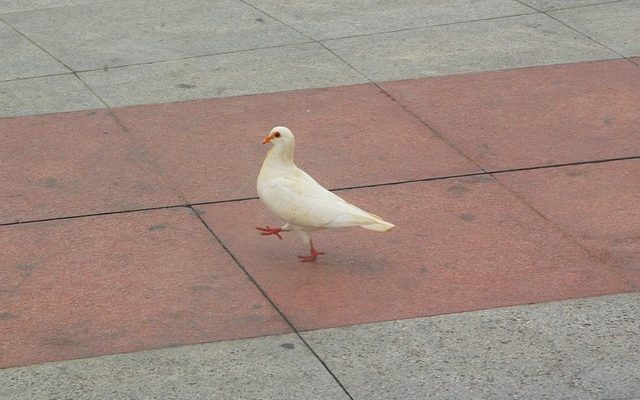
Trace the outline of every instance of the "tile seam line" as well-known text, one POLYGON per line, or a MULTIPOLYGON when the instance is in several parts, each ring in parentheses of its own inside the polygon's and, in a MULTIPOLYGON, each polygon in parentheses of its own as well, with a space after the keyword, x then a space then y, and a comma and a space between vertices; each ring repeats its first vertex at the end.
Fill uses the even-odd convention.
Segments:
POLYGON ((152 211, 185 207, 189 206, 185 204, 173 204, 175 205, 170 205, 131 209, 100 212, 56 217, 44 218, 31 220, 19 221, 0 223, 0 227, 21 225, 28 224, 48 222, 57 221, 96 217, 131 213, 152 211))
MULTIPOLYGON (((190 56, 119 65, 110 66, 106 68, 102 67, 98 68, 80 69, 76 70, 67 65, 38 45, 15 28, 2 19, 3 15, 12 14, 10 13, 0 14, 0 20, 22 35, 28 40, 64 66, 70 71, 65 73, 38 75, 36 76, 4 80, 0 80, 0 83, 35 78, 64 75, 74 73, 84 73, 139 66, 150 65, 161 63, 224 55, 241 53, 262 50, 296 46, 299 45, 346 39, 401 32, 460 24, 478 22, 506 18, 523 16, 543 13, 536 10, 526 13, 515 14, 493 17, 468 20, 438 24, 369 33, 343 36, 334 38, 316 39, 304 33, 296 28, 244 1, 240 0, 239 1, 268 16, 274 20, 284 25, 300 34, 308 39, 308 41, 290 43, 268 46, 262 46, 245 49, 234 50, 201 54, 190 56)), ((64 8, 65 6, 60 7, 52 7, 53 9, 64 8)))
MULTIPOLYGON (((0 14, 0 20, 40 49, 67 68, 70 72, 39 75, 34 76, 0 80, 0 83, 30 79, 73 74, 79 79, 77 74, 130 67, 149 65, 161 63, 232 54, 262 50, 280 48, 306 44, 327 42, 353 38, 364 37, 423 29, 470 23, 517 17, 538 14, 544 14, 589 39, 595 43, 617 54, 621 58, 638 65, 631 60, 632 56, 627 57, 566 24, 547 13, 558 11, 591 7, 595 5, 585 5, 542 11, 516 0, 521 5, 531 8, 531 12, 468 20, 392 30, 322 39, 316 39, 306 34, 294 27, 272 16, 247 2, 242 2, 306 37, 309 41, 298 42, 236 50, 201 54, 197 55, 121 65, 106 67, 74 70, 23 34, 4 20, 1 16, 13 13, 0 14)), ((627 0, 616 0, 609 2, 596 5, 618 3, 627 0)), ((45 8, 50 9, 66 8, 70 6, 45 8)), ((524 68, 528 67, 506 68, 506 70, 524 68)), ((594 62, 603 60, 590 60, 594 62)), ((100 100, 105 101, 96 95, 100 100)))
MULTIPOLYGON (((70 72, 69 75, 72 75, 81 82, 84 87, 102 104, 107 108, 110 108, 108 104, 99 96, 95 92, 92 88, 88 86, 86 82, 79 77, 76 71, 75 71, 68 65, 60 59, 52 54, 29 37, 24 33, 19 30, 2 18, 2 15, 0 15, 0 21, 4 23, 26 40, 34 46, 42 51, 50 57, 56 61, 70 72)), ((68 75, 66 74, 59 74, 62 75, 68 75)))
POLYGON ((500 19, 517 17, 536 14, 541 14, 542 12, 527 6, 531 11, 527 12, 489 17, 439 23, 425 25, 406 28, 393 29, 381 31, 349 35, 336 37, 332 37, 317 39, 303 32, 299 29, 289 24, 244 0, 238 0, 250 6, 302 35, 315 42, 333 41, 347 39, 364 37, 402 32, 406 32, 416 30, 443 27, 454 25, 488 21, 500 19))
MULTIPOLYGON (((232 54, 267 49, 287 47, 304 44, 317 43, 324 41, 337 40, 400 32, 437 27, 491 20, 536 14, 541 12, 532 7, 526 6, 532 10, 531 12, 459 21, 408 28, 353 35, 322 39, 315 39, 289 24, 251 4, 244 0, 237 0, 298 33, 308 39, 308 41, 245 49, 211 53, 197 55, 184 57, 174 58, 122 65, 117 65, 106 68, 96 68, 77 70, 73 69, 52 55, 23 34, 11 25, 2 19, 3 15, 8 15, 14 13, 8 13, 0 14, 0 20, 59 62, 72 73, 83 73, 145 65, 207 57, 221 55, 232 54)), ((78 5, 54 7, 45 8, 45 10, 69 7, 78 7, 85 6, 83 3, 78 5)), ((6 82, 17 80, 29 79, 29 77, 0 81, 1 82, 6 82)), ((52 74, 48 75, 35 76, 32 78, 61 75, 65 74, 52 74)), ((37 11, 36 9, 23 12, 37 11)))
POLYGON ((0 83, 14 82, 19 81, 42 78, 52 77, 68 75, 72 75, 74 73, 71 71, 67 72, 55 73, 49 74, 37 75, 25 77, 21 77, 9 79, 4 79, 0 80, 0 83))
POLYGON ((606 49, 617 55, 621 58, 631 63, 634 63, 630 59, 630 57, 628 57, 616 50, 606 45, 595 39, 589 35, 581 31, 558 18, 550 14, 550 12, 544 12, 543 14, 554 20, 573 31, 583 36, 589 40, 605 49, 606 49))
POLYGON ((579 7, 573 7, 549 10, 539 10, 532 6, 527 5, 520 0, 514 0, 521 4, 529 7, 543 14, 564 26, 573 31, 581 35, 597 45, 602 47, 614 53, 623 59, 630 63, 635 64, 630 58, 617 51, 595 39, 551 14, 552 13, 557 11, 568 10, 579 8, 595 7, 603 5, 619 3, 626 0, 619 0, 596 4, 591 4, 579 7))
MULTIPOLYGON (((48 74, 17 78, 0 80, 0 83, 36 78, 65 75, 75 73, 84 73, 139 66, 150 65, 161 63, 224 55, 255 51, 288 47, 299 45, 332 41, 355 38, 409 31, 422 29, 493 20, 545 13, 523 3, 519 3, 532 9, 531 12, 475 19, 423 26, 360 34, 343 36, 334 38, 316 39, 306 34, 294 27, 272 16, 249 3, 242 2, 295 31, 309 40, 307 41, 267 46, 261 46, 252 48, 226 51, 201 54, 190 56, 119 65, 105 67, 74 70, 30 39, 11 25, 1 18, 4 15, 12 14, 10 13, 0 14, 0 20, 10 27, 64 66, 70 71, 65 73, 48 74)), ((582 8, 588 6, 579 6, 553 10, 554 11, 577 8, 582 8)), ((46 8, 51 9, 64 8, 69 6, 63 6, 59 7, 46 8)), ((625 1, 623 0, 617 0, 615 2, 625 1)))
POLYGON ((107 113, 121 130, 131 141, 134 145, 141 149, 146 159, 154 170, 177 197, 181 200, 184 205, 189 203, 185 195, 178 188, 169 177, 164 170, 149 153, 146 147, 135 138, 135 135, 131 134, 131 131, 116 113, 118 112, 110 107, 107 113))
MULTIPOLYGON (((391 100, 396 103, 409 115, 418 121, 460 155, 483 172, 488 173, 482 166, 469 156, 461 149, 448 139, 449 138, 434 127, 425 120, 415 113, 406 105, 383 88, 378 82, 373 80, 363 72, 359 70, 324 44, 323 42, 318 42, 329 52, 362 76, 366 79, 382 93, 386 95, 391 100)), ((569 28, 588 38, 598 45, 611 51, 618 55, 623 59, 635 65, 632 61, 620 54, 599 43, 585 35, 567 26, 569 28)), ((538 14, 546 15, 551 18, 553 18, 544 13, 540 13, 538 14)), ((528 5, 524 4, 517 0, 521 4, 528 7, 528 5)), ((534 15, 533 13, 526 15, 534 15)), ((582 61, 586 63, 590 61, 582 61)))
POLYGON ((48 51, 39 45, 33 40, 25 34, 3 19, 3 15, 0 15, 0 22, 4 23, 9 27, 15 32, 26 40, 34 46, 42 51, 50 57, 59 63, 68 70, 68 72, 60 75, 71 74, 75 71, 73 69, 56 57, 54 56, 48 51))
POLYGON ((525 3, 521 0, 513 0, 538 12, 542 13, 556 11, 577 9, 591 7, 601 5, 617 3, 628 0, 614 0, 604 1, 600 3, 590 4, 578 5, 566 7, 544 10, 539 9, 531 5, 525 3))
MULTIPOLYGON (((314 42, 321 42, 372 36, 382 34, 388 34, 400 32, 405 32, 414 30, 431 28, 470 23, 517 17, 538 14, 545 14, 546 12, 577 9, 595 6, 593 5, 580 5, 544 11, 535 8, 518 0, 514 0, 519 4, 530 9, 530 12, 526 12, 489 17, 464 20, 426 25, 407 28, 394 29, 385 31, 349 35, 332 38, 316 39, 311 36, 304 33, 297 28, 283 21, 248 2, 251 0, 239 0, 275 20, 294 30, 300 34, 308 38, 314 42)), ((600 4, 608 4, 621 2, 626 0, 614 0, 609 2, 600 4)))
MULTIPOLYGON (((87 109, 49 112, 32 114, 0 116, 0 120, 7 119, 50 116, 62 114, 74 113, 83 111, 102 110, 106 109, 115 110, 134 107, 152 106, 218 99, 240 98, 273 94, 282 94, 310 90, 325 90, 343 87, 362 85, 367 85, 374 86, 380 91, 378 84, 384 85, 388 83, 409 81, 414 80, 435 79, 458 76, 495 73, 561 66, 591 63, 604 63, 624 60, 634 66, 640 68, 640 63, 634 61, 633 58, 640 58, 640 56, 631 56, 630 58, 620 57, 609 58, 540 65, 519 66, 501 69, 497 69, 474 71, 463 71, 446 75, 437 75, 408 78, 386 81, 371 81, 358 71, 354 69, 357 73, 361 75, 367 82, 356 83, 340 84, 331 86, 311 87, 303 87, 284 90, 269 91, 234 95, 230 96, 197 98, 171 101, 162 103, 147 102, 122 105, 116 105, 108 107, 96 107, 87 109)), ((2 83, 40 78, 52 76, 74 75, 74 71, 65 73, 46 75, 0 81, 2 83)), ((316 43, 322 46, 322 42, 310 42, 303 43, 305 44, 316 43)))
MULTIPOLYGON (((594 63, 609 62, 617 60, 625 59, 635 64, 632 58, 638 58, 640 55, 627 57, 623 56, 611 58, 564 62, 548 64, 518 66, 495 69, 462 71, 449 74, 411 77, 378 82, 385 83, 424 79, 431 79, 462 75, 480 74, 489 73, 556 66, 589 63, 594 63)), ((317 44, 322 45, 322 42, 330 40, 311 40, 304 42, 266 47, 261 47, 243 50, 227 52, 192 56, 181 58, 162 60, 108 67, 107 70, 147 65, 205 57, 238 53, 277 48, 290 47, 307 44, 317 44)), ((32 79, 78 74, 89 72, 103 71, 106 68, 97 68, 93 69, 81 70, 31 76, 0 80, 1 83, 20 81, 32 79)), ((316 88, 300 88, 271 92, 260 92, 238 95, 219 97, 218 98, 253 96, 262 94, 277 93, 283 93, 293 91, 316 89, 326 89, 336 87, 358 85, 358 83, 333 86, 324 86, 316 88)), ((146 103, 118 106, 112 106, 112 108, 119 108, 155 104, 166 104, 171 103, 201 100, 205 100, 210 98, 195 98, 195 99, 171 101, 167 103, 146 103)), ((62 113, 75 112, 73 111, 64 111, 41 114, 36 115, 44 115, 62 113)))
POLYGON ((306 34, 297 28, 272 15, 264 10, 252 4, 247 0, 237 0, 241 3, 251 8, 277 22, 293 30, 299 34, 303 36, 314 43, 319 43, 316 39, 306 34))
POLYGON ((550 219, 543 213, 535 207, 520 193, 507 184, 496 178, 491 173, 487 175, 492 176, 498 185, 499 185, 509 192, 513 197, 539 217, 549 226, 564 237, 566 238, 590 258, 598 262, 599 266, 590 266, 589 270, 599 270, 601 266, 607 271, 616 277, 619 281, 635 291, 640 291, 640 287, 635 285, 632 281, 621 274, 620 272, 616 271, 610 263, 594 254, 591 250, 581 244, 574 235, 568 232, 559 225, 550 219))
MULTIPOLYGON (((53 10, 64 8, 79 7, 87 6, 89 4, 77 4, 57 6, 46 7, 40 8, 32 8, 14 11, 0 12, 0 18, 5 15, 6 15, 37 12, 53 10)), ((569 9, 582 8, 591 6, 593 5, 576 5, 576 6, 554 9, 553 11, 569 9)), ((626 0, 612 0, 599 4, 608 4, 621 2, 626 0)), ((536 10, 533 6, 525 5, 535 10, 536 10)))
MULTIPOLYGON (((636 290, 640 290, 640 286, 634 285, 632 281, 623 276, 620 272, 616 271, 611 263, 599 257, 586 247, 581 244, 573 235, 567 232, 528 202, 522 195, 498 179, 495 180, 519 200, 523 204, 542 218, 546 223, 564 236, 570 239, 577 247, 581 249, 592 258, 605 267, 605 269, 614 275, 625 284, 636 290)), ((586 38, 596 44, 616 54, 629 63, 638 67, 639 65, 633 62, 630 57, 626 56, 593 38, 585 33, 579 30, 549 13, 560 10, 548 10, 541 13, 571 30, 586 38)), ((619 3, 621 1, 602 3, 607 4, 619 3)), ((589 5, 586 7, 594 7, 602 4, 596 4, 594 5, 589 5)), ((524 4, 521 0, 515 0, 519 3, 524 4)))
POLYGON ((426 182, 477 176, 485 175, 500 174, 530 171, 544 169, 560 168, 565 167, 606 163, 640 159, 640 155, 636 156, 631 156, 593 160, 571 162, 537 166, 522 167, 503 169, 490 169, 466 173, 415 179, 380 183, 369 184, 346 187, 342 187, 331 189, 332 191, 355 190, 365 188, 391 186, 412 183, 426 182))
POLYGON ((108 109, 111 109, 111 106, 99 95, 97 93, 91 86, 80 77, 78 73, 74 71, 73 74, 90 92, 91 93, 108 109))
POLYGON ((200 58, 211 57, 242 53, 263 50, 282 48, 314 43, 316 42, 312 40, 299 42, 282 44, 278 45, 266 46, 244 49, 210 53, 174 58, 136 63, 121 65, 116 65, 105 68, 104 67, 78 70, 74 72, 83 73, 93 72, 131 67, 151 65, 168 62, 180 61, 200 58))
POLYGON ((34 8, 22 10, 15 11, 11 11, 0 13, 0 18, 5 15, 28 13, 44 11, 44 12, 63 8, 73 8, 87 6, 93 3, 81 3, 79 4, 70 4, 58 6, 54 6, 39 8, 34 8))
POLYGON ((315 351, 300 333, 298 330, 285 314, 269 296, 266 291, 249 272, 230 249, 226 245, 207 223, 193 206, 187 207, 192 211, 193 215, 199 220, 212 237, 224 250, 237 266, 246 276, 268 302, 294 333, 302 342, 308 350, 317 360, 338 385, 350 400, 354 400, 343 384, 325 362, 315 351))
MULTIPOLYGON (((563 167, 606 163, 640 159, 640 155, 624 157, 603 159, 572 162, 547 165, 505 169, 500 169, 431 177, 407 180, 333 188, 329 190, 333 191, 343 191, 408 184, 478 176, 519 172, 523 172, 542 169, 562 168, 563 167)), ((113 215, 161 210, 166 209, 185 208, 189 208, 193 206, 212 205, 257 200, 257 196, 228 199, 178 204, 132 209, 111 211, 55 217, 21 221, 8 222, 0 223, 0 227, 46 222, 113 215)))
POLYGON ((415 30, 437 28, 455 25, 469 24, 479 22, 491 21, 496 20, 509 18, 513 18, 531 15, 542 14, 542 12, 533 10, 530 12, 522 13, 491 17, 483 18, 436 24, 417 27, 396 29, 394 30, 366 33, 333 38, 318 39, 315 41, 322 42, 338 41, 341 40, 379 35, 392 34, 402 32, 407 32, 415 30))
POLYGON ((300 34, 313 40, 344 64, 368 81, 370 85, 372 85, 394 102, 406 113, 419 122, 451 148, 457 152, 460 156, 464 158, 481 171, 486 172, 481 166, 469 157, 460 149, 452 143, 443 135, 421 118, 406 107, 400 102, 387 92, 377 83, 370 78, 370 77, 340 56, 328 47, 321 41, 317 40, 302 32, 296 28, 273 16, 259 8, 247 2, 249 0, 238 0, 252 7, 258 11, 281 23, 300 34))
POLYGON ((391 101, 399 106, 404 113, 411 117, 425 127, 432 133, 462 157, 481 171, 486 173, 485 169, 456 146, 444 135, 437 130, 388 92, 382 88, 379 84, 336 53, 328 47, 323 42, 318 42, 325 50, 334 55, 338 59, 350 68, 363 77, 381 93, 388 97, 391 101))

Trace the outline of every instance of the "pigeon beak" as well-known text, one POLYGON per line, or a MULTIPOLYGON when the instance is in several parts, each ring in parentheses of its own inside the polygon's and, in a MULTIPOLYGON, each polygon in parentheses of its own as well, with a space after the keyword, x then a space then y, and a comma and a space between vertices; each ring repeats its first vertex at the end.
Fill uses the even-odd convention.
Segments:
POLYGON ((272 137, 270 133, 268 136, 267 135, 263 141, 263 144, 267 144, 271 142, 272 137))

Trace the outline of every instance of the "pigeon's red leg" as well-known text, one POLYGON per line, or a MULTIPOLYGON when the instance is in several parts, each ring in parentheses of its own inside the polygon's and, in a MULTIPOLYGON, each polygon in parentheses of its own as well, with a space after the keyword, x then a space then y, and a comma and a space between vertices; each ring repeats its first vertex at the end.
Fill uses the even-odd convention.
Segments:
POLYGON ((284 232, 286 231, 281 228, 275 228, 267 226, 263 228, 261 227, 256 227, 256 229, 260 231, 261 235, 266 235, 264 236, 272 235, 276 235, 279 239, 283 239, 279 232, 284 232))
POLYGON ((311 262, 315 261, 318 255, 323 255, 326 253, 322 252, 318 252, 313 246, 313 244, 311 240, 310 241, 310 255, 308 256, 298 256, 300 262, 311 262))

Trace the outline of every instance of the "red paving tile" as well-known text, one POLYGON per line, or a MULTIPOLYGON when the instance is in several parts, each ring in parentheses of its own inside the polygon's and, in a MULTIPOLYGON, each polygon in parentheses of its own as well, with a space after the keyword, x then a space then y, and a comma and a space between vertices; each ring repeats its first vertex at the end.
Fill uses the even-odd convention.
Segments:
POLYGON ((383 88, 420 116, 472 159, 487 169, 501 169, 640 155, 640 136, 637 131, 640 124, 640 69, 625 60, 560 65, 494 72, 392 82, 382 84, 383 88))
POLYGON ((0 160, 2 165, 0 175, 0 223, 123 210, 181 203, 179 198, 150 164, 141 148, 137 147, 118 127, 114 119, 105 111, 78 112, 41 116, 0 119, 0 160))
POLYGON ((629 291, 634 289, 568 238, 563 236, 500 185, 487 176, 341 191, 342 196, 398 225, 395 230, 384 234, 358 229, 319 232, 313 242, 328 254, 315 264, 301 264, 296 261, 296 255, 308 252, 294 232, 282 240, 259 236, 253 226, 278 223, 257 200, 202 206, 203 216, 244 266, 297 327, 303 330, 429 315, 577 297, 629 291))
POLYGON ((0 227, 0 325, 0 368, 67 359, 195 343, 282 333, 289 330, 287 325, 196 218, 185 209, 167 210, 124 214, 0 227))
POLYGON ((566 232, 574 236, 576 240, 630 281, 636 288, 640 287, 640 160, 632 160, 529 171, 497 175, 497 179, 512 188, 536 209, 566 232))
POLYGON ((292 129, 297 139, 297 163, 326 186, 332 188, 458 174, 479 169, 459 155, 386 96, 370 85, 349 86, 167 104, 131 107, 116 110, 117 115, 139 142, 143 144, 176 186, 192 202, 199 202, 256 196, 255 181, 267 149, 261 141, 273 126, 284 125, 292 129))

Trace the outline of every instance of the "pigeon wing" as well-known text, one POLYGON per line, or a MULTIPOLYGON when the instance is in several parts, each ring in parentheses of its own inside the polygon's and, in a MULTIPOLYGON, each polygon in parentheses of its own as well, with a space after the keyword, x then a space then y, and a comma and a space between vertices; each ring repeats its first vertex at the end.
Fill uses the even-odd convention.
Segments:
POLYGON ((310 176, 303 171, 298 169, 292 176, 281 176, 273 179, 261 189, 260 196, 271 211, 281 219, 295 226, 315 229, 360 226, 376 223, 379 218, 362 210, 329 191, 320 185, 310 176))

